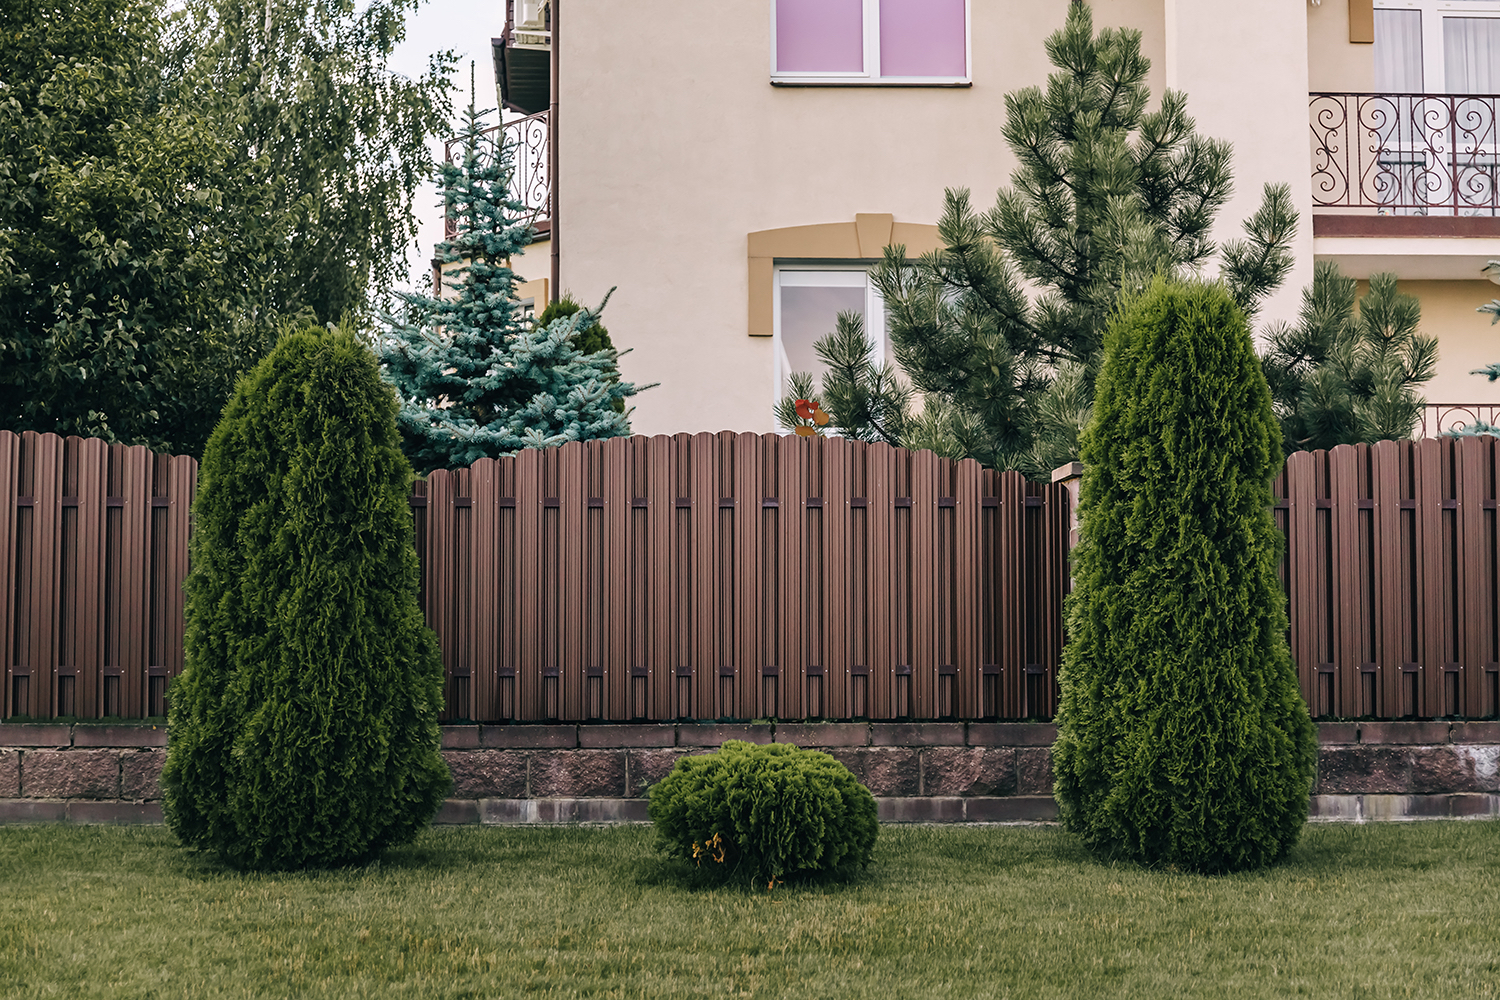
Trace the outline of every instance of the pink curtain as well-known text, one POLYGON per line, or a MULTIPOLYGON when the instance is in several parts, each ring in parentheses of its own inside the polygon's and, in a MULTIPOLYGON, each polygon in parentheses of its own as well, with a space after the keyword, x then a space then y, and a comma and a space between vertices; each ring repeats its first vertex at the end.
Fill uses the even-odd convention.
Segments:
POLYGON ((859 72, 863 70, 863 0, 776 0, 776 42, 777 70, 781 72, 859 72))
POLYGON ((881 73, 882 77, 963 77, 967 75, 966 50, 965 0, 880 0, 880 33, 881 73))

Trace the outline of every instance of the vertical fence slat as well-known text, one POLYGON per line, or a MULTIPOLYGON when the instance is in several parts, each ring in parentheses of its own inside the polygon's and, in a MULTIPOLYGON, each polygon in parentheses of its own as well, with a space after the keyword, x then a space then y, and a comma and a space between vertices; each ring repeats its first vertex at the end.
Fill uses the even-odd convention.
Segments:
POLYGON ((17 651, 17 674, 26 671, 28 679, 24 713, 33 717, 52 717, 55 713, 56 670, 57 666, 58 549, 62 440, 55 435, 24 432, 22 436, 29 472, 24 488, 29 488, 31 497, 29 529, 23 538, 26 548, 21 571, 25 580, 25 607, 19 611, 27 621, 17 651))
POLYGON ((147 654, 147 625, 149 585, 150 493, 151 454, 143 447, 115 446, 114 450, 119 469, 120 496, 122 501, 120 561, 121 565, 119 641, 121 676, 121 714, 126 717, 143 717, 147 710, 146 700, 149 689, 147 654))
POLYGON ((470 651, 470 677, 468 683, 469 719, 491 721, 500 717, 501 707, 497 667, 500 661, 500 583, 501 579, 500 522, 501 479, 499 461, 483 458, 471 467, 470 494, 472 499, 473 581, 470 589, 471 607, 469 619, 475 632, 470 651))
POLYGON ((1417 519, 1418 577, 1421 596, 1419 616, 1420 626, 1420 693, 1418 714, 1427 717, 1443 714, 1446 629, 1444 619, 1445 591, 1443 577, 1443 514, 1441 502, 1445 495, 1442 473, 1444 441, 1425 439, 1415 443, 1417 490, 1416 513, 1417 519))
POLYGON ((764 600, 760 575, 761 528, 765 493, 761 473, 761 444, 756 435, 735 435, 733 442, 734 480, 733 507, 734 531, 734 570, 737 595, 735 614, 736 644, 725 664, 732 669, 734 713, 738 718, 751 718, 760 714, 763 616, 764 600))
POLYGON ((184 666, 185 595, 183 588, 189 568, 189 539, 191 503, 196 490, 197 462, 189 456, 175 456, 168 465, 167 497, 169 502, 166 524, 168 534, 164 571, 168 574, 164 589, 167 605, 164 611, 165 628, 164 663, 170 678, 180 675, 184 666))
POLYGON ((427 537, 424 573, 425 615, 428 626, 437 635, 442 653, 445 699, 445 717, 452 717, 454 707, 446 702, 451 697, 455 650, 455 638, 451 624, 452 582, 451 568, 453 545, 452 529, 453 517, 452 472, 437 469, 426 477, 426 515, 427 537))
POLYGON ((1333 564, 1334 652, 1336 695, 1336 714, 1346 718, 1362 715, 1359 699, 1361 680, 1359 672, 1362 659, 1361 625, 1364 621, 1360 574, 1353 572, 1359 565, 1356 450, 1345 444, 1329 451, 1329 494, 1334 505, 1331 514, 1333 564))
POLYGON ((828 439, 824 443, 822 530, 823 534, 822 624, 824 635, 819 715, 828 718, 850 718, 850 641, 856 618, 852 600, 854 589, 851 570, 853 561, 850 543, 852 516, 850 487, 852 443, 842 439, 828 439))
POLYGON ((541 670, 543 649, 542 591, 554 582, 548 567, 542 564, 540 547, 542 514, 539 452, 527 449, 516 456, 514 466, 514 491, 516 534, 516 578, 517 583, 515 627, 517 638, 516 672, 513 683, 517 719, 521 721, 540 721, 544 712, 541 670))
POLYGON ((1048 632, 1045 691, 1047 702, 1046 713, 1050 717, 1056 713, 1059 694, 1058 677, 1065 637, 1063 603, 1071 588, 1069 557, 1073 527, 1072 494, 1066 483, 1059 482, 1047 485, 1048 494, 1045 507, 1048 517, 1044 538, 1048 549, 1049 579, 1043 596, 1048 608, 1048 632))
MULTIPOLYGON (((71 627, 78 701, 77 712, 83 718, 102 717, 102 679, 103 657, 102 637, 104 546, 105 483, 108 455, 106 443, 102 440, 69 438, 69 443, 77 451, 76 514, 76 549, 71 572, 75 581, 75 595, 72 605, 71 627)), ((195 474, 182 493, 182 504, 190 504, 195 484, 195 474)), ((179 601, 179 625, 174 637, 181 650, 181 618, 179 601)), ((184 549, 179 584, 186 574, 186 553, 184 549)), ((187 459, 195 473, 197 464, 187 459)))
POLYGON ((676 584, 675 555, 672 548, 675 503, 671 464, 672 438, 660 435, 651 437, 647 445, 648 508, 651 582, 649 602, 652 628, 649 646, 648 664, 652 719, 667 720, 675 717, 676 664, 672 662, 674 650, 674 598, 676 584))
POLYGON ((893 552, 894 538, 895 463, 899 451, 881 442, 865 450, 866 500, 865 509, 869 624, 867 694, 870 702, 868 712, 871 719, 890 719, 894 717, 894 682, 897 600, 893 552))
POLYGON ((998 649, 1002 688, 1001 717, 1018 719, 1026 716, 1026 683, 1028 665, 1022 640, 1026 597, 1023 586, 1022 568, 1024 557, 1023 533, 1025 512, 1024 480, 1018 473, 1006 472, 999 475, 999 505, 997 509, 997 553, 998 575, 996 583, 1001 624, 998 630, 998 649))
POLYGON ((578 720, 583 718, 585 703, 582 638, 585 539, 583 529, 588 500, 584 486, 583 464, 584 448, 582 443, 556 449, 555 457, 558 463, 557 517, 559 522, 559 612, 552 626, 558 630, 559 672, 557 699, 560 720, 578 720))
POLYGON ((9 431, 0 431, 0 666, 3 670, 4 691, 0 695, 0 706, 7 717, 18 713, 12 701, 14 694, 14 658, 15 636, 14 609, 16 605, 16 530, 19 510, 17 503, 19 485, 18 481, 21 441, 18 435, 9 431))
POLYGON ((983 594, 981 578, 984 562, 980 548, 981 495, 983 470, 977 462, 965 461, 957 464, 953 509, 955 557, 954 596, 956 606, 955 625, 955 671, 952 711, 959 718, 978 718, 983 716, 980 652, 982 648, 979 602, 983 594))
POLYGON ((1303 698, 1316 716, 1318 709, 1318 667, 1322 658, 1317 647, 1318 621, 1325 609, 1323 595, 1316 586, 1316 562, 1321 556, 1315 545, 1315 478, 1314 455, 1300 451, 1288 457, 1286 465, 1287 472, 1288 526, 1286 561, 1288 565, 1291 645, 1299 670, 1303 698))
POLYGON ((1375 711, 1385 717, 1394 717, 1401 712, 1401 671, 1407 659, 1408 596, 1400 570, 1403 564, 1401 525, 1400 442, 1384 441, 1370 448, 1371 479, 1373 498, 1376 620, 1378 644, 1375 659, 1379 673, 1375 711))
POLYGON ((803 544, 807 527, 806 486, 803 474, 806 452, 814 445, 810 440, 798 437, 781 438, 778 453, 778 498, 780 590, 779 605, 780 626, 774 663, 780 670, 774 681, 776 693, 776 719, 791 720, 801 718, 801 699, 798 691, 805 666, 802 600, 806 570, 803 544))
POLYGON ((937 457, 930 451, 923 450, 910 454, 910 575, 912 646, 911 714, 915 719, 936 718, 937 629, 946 623, 939 623, 936 521, 937 457))
POLYGON ((717 718, 719 714, 716 704, 719 697, 718 666, 716 652, 718 621, 720 541, 718 527, 718 470, 717 439, 711 432, 700 432, 685 439, 691 464, 687 480, 689 505, 687 512, 691 542, 692 586, 689 605, 690 617, 688 637, 692 714, 697 719, 717 718))
POLYGON ((1457 616, 1460 632, 1457 645, 1460 669, 1458 713, 1472 718, 1488 712, 1488 679, 1485 674, 1488 640, 1493 624, 1492 579, 1487 571, 1491 563, 1487 547, 1491 544, 1484 529, 1486 489, 1493 451, 1493 440, 1487 437, 1474 436, 1457 439, 1455 450, 1457 501, 1455 550, 1460 559, 1458 570, 1457 616))
POLYGON ((627 596, 629 586, 628 531, 630 513, 627 472, 629 441, 623 437, 603 441, 600 453, 605 544, 604 571, 606 582, 601 666, 605 672, 604 688, 606 703, 604 719, 624 722, 632 717, 629 696, 630 643, 627 596))

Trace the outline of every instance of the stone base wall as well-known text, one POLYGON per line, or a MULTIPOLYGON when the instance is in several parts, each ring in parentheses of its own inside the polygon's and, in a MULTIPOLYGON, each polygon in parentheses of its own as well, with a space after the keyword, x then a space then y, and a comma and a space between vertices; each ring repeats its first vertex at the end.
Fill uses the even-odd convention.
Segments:
MULTIPOLYGON (((883 822, 1032 822, 1056 820, 1049 751, 1056 730, 1051 724, 920 722, 916 723, 843 723, 446 726, 441 739, 455 785, 435 822, 453 824, 636 822, 647 820, 645 791, 685 755, 709 752, 726 739, 790 743, 824 750, 839 759, 875 794, 883 822)), ((1321 723, 1319 771, 1309 809, 1313 820, 1352 821, 1437 817, 1500 816, 1500 722, 1441 722, 1321 723)), ((133 725, 0 724, 0 822, 161 823, 159 774, 165 757, 165 729, 133 725)))

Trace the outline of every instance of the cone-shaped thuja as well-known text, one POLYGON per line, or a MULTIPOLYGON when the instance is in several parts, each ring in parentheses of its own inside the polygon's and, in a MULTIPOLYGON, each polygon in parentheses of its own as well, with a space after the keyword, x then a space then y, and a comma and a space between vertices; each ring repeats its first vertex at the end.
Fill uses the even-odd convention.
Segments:
POLYGON ((1054 761, 1055 791, 1065 824, 1101 855, 1208 872, 1240 870, 1276 862, 1294 845, 1305 819, 1317 743, 1286 642, 1285 598, 1275 574, 1281 539, 1272 519, 1270 483, 1281 462, 1279 430, 1243 314, 1218 285, 1161 281, 1121 307, 1110 327, 1092 421, 1082 441, 1081 543, 1075 557, 1054 761))
POLYGON ((430 820, 450 782, 438 749, 437 712, 441 702, 441 668, 435 638, 425 625, 417 600, 417 567, 408 499, 410 467, 401 454, 395 420, 398 400, 380 377, 373 355, 349 332, 312 330, 289 335, 240 385, 205 451, 194 508, 193 567, 187 582, 187 666, 171 691, 170 742, 164 776, 167 821, 186 843, 213 850, 236 867, 285 868, 355 863, 410 838, 430 820))

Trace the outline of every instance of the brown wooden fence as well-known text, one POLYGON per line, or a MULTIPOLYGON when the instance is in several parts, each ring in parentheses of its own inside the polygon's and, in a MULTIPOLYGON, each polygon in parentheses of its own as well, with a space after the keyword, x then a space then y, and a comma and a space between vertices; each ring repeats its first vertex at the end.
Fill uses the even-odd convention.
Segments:
MULTIPOLYGON (((723 433, 587 442, 432 474, 413 496, 427 617, 443 642, 448 718, 582 721, 689 718, 1024 718, 1053 714, 1070 507, 1066 490, 916 452, 844 441, 723 433)), ((1382 443, 1293 456, 1276 483, 1276 519, 1289 538, 1282 574, 1291 598, 1291 640, 1309 704, 1320 717, 1493 717, 1500 709, 1500 616, 1497 612, 1496 439, 1471 438, 1382 443)), ((182 669, 182 593, 195 462, 92 440, 0 432, 0 637, 6 717, 162 715, 167 678, 182 669)))
POLYGON ((1290 598, 1292 648, 1299 666, 1304 696, 1315 715, 1345 717, 1493 717, 1500 708, 1500 640, 1497 625, 1496 437, 1469 437, 1348 446, 1291 456, 1276 483, 1277 520, 1289 538, 1283 574, 1290 598))
POLYGON ((181 671, 183 651, 182 581, 186 575, 189 513, 198 464, 191 458, 155 455, 143 447, 114 446, 95 439, 0 431, 0 658, 4 658, 4 716, 148 717, 164 715, 167 679, 181 671))
POLYGON ((1053 714, 1070 509, 1066 489, 919 452, 847 441, 722 432, 579 443, 431 474, 417 500, 428 620, 443 641, 450 717, 486 720, 614 720, 696 718, 1024 718, 1053 714))

